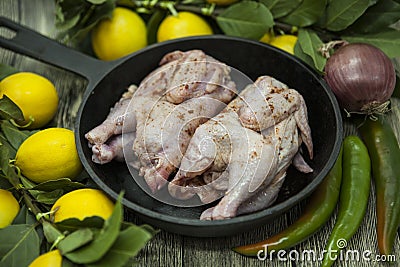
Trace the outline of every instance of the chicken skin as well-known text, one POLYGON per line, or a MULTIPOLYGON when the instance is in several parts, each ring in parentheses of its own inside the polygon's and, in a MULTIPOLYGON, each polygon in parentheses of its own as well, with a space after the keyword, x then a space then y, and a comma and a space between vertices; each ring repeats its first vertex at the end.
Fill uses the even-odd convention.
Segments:
POLYGON ((246 87, 239 96, 235 99, 219 114, 205 123, 198 127, 190 142, 183 159, 178 172, 168 187, 170 194, 178 199, 188 199, 197 194, 203 203, 209 203, 222 196, 222 198, 216 206, 207 210, 202 214, 201 219, 213 220, 231 218, 241 214, 262 209, 273 203, 284 180, 287 169, 293 161, 300 171, 308 172, 313 171, 298 152, 300 146, 303 141, 308 149, 310 159, 314 156, 310 129, 308 124, 307 113, 302 96, 296 91, 268 76, 262 76, 253 84, 246 87))
MULTIPOLYGON (((133 145, 133 150, 128 153, 134 153, 139 162, 140 175, 142 175, 153 192, 159 190, 165 183, 171 173, 180 165, 180 161, 195 130, 200 124, 219 113, 236 94, 236 85, 230 77, 231 68, 199 50, 175 51, 164 56, 160 62, 160 67, 144 78, 137 89, 132 86, 113 107, 104 122, 88 132, 85 136, 92 148, 94 162, 104 164, 114 159, 123 160, 123 151, 126 146, 122 144, 121 134, 125 139, 124 143, 133 145)), ((130 165, 138 166, 137 162, 130 165)))

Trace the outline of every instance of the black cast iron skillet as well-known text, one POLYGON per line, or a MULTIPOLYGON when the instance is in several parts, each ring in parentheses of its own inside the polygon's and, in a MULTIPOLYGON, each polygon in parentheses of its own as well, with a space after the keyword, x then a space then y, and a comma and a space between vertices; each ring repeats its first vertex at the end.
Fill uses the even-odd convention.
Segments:
POLYGON ((262 43, 238 38, 217 35, 182 39, 152 45, 117 61, 103 62, 73 50, 4 18, 0 18, 0 26, 15 31, 15 35, 11 40, 0 36, 0 46, 37 59, 84 76, 89 81, 79 112, 75 129, 77 149, 82 162, 86 170, 99 187, 116 200, 121 189, 125 191, 123 204, 134 212, 146 222, 168 231, 185 235, 204 237, 226 236, 250 230, 267 223, 273 218, 287 210, 309 195, 328 173, 338 155, 342 139, 342 122, 339 108, 335 98, 321 77, 303 62, 283 51, 262 43), (314 161, 307 160, 315 171, 310 174, 303 174, 290 167, 284 185, 275 204, 264 210, 255 213, 221 221, 202 221, 198 219, 201 213, 207 206, 185 208, 172 206, 157 201, 140 189, 130 174, 125 164, 115 162, 104 165, 97 165, 91 161, 91 152, 84 137, 85 133, 103 121, 112 106, 119 98, 129 84, 138 84, 151 71, 157 67, 159 61, 164 54, 177 50, 200 49, 219 60, 245 73, 253 80, 262 75, 270 75, 298 90, 303 96, 307 104, 314 145, 314 161))

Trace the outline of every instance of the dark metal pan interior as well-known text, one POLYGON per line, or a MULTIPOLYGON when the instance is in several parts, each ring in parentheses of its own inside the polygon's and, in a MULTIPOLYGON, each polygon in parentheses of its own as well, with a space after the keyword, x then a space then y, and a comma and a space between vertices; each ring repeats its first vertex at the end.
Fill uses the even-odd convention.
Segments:
POLYGON ((339 152, 342 136, 342 123, 339 109, 336 101, 330 90, 318 74, 294 57, 273 47, 257 42, 242 39, 223 36, 189 38, 163 43, 151 46, 131 56, 117 66, 95 85, 92 91, 87 93, 80 110, 76 127, 78 149, 85 168, 97 184, 115 199, 121 190, 125 190, 124 204, 139 215, 145 221, 168 231, 187 235, 208 237, 230 235, 249 230, 266 223, 276 216, 284 212, 310 194, 326 175, 332 166, 339 152), (138 84, 148 73, 156 68, 161 57, 167 53, 176 50, 200 49, 219 60, 241 71, 254 80, 261 75, 269 75, 274 77, 300 92, 306 101, 314 145, 314 160, 306 159, 314 170, 312 174, 303 174, 290 167, 284 185, 275 204, 269 208, 259 212, 223 221, 202 221, 198 219, 202 211, 210 206, 185 208, 167 205, 156 200, 142 191, 131 176, 125 164, 115 162, 104 165, 97 165, 91 161, 91 152, 84 137, 85 133, 103 121, 110 109, 130 84, 138 84))

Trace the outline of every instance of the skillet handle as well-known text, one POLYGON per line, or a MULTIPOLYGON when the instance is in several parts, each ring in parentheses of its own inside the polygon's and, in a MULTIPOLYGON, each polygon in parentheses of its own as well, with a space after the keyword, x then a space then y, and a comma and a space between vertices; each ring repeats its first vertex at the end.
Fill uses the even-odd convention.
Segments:
POLYGON ((13 32, 15 36, 9 39, 0 35, 0 46, 10 50, 36 59, 50 64, 73 72, 83 76, 89 80, 89 82, 97 82, 117 63, 112 61, 102 61, 86 55, 59 43, 32 30, 18 24, 4 17, 0 17, 0 26, 13 32))

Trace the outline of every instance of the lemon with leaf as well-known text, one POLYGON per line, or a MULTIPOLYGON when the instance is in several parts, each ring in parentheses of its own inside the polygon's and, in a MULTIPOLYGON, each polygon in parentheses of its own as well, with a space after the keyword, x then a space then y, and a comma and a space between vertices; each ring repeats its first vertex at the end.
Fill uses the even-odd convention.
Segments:
POLYGON ((19 203, 18 202, 15 198, 12 193, 7 190, 1 189, 0 190, 0 229, 6 227, 11 224, 14 219, 17 215, 20 209, 19 203))
POLYGON ((213 33, 212 29, 208 23, 200 16, 190 12, 183 11, 176 14, 178 15, 169 15, 163 20, 159 26, 157 33, 157 41, 160 42, 178 38, 193 36, 206 35, 214 34, 213 33))
POLYGON ((23 125, 29 124, 28 129, 34 129, 42 127, 49 123, 56 113, 57 111, 59 98, 54 84, 46 78, 37 74, 29 72, 19 72, 6 77, 0 83, 0 99, 5 95, 11 99, 22 111, 24 118, 24 122, 19 123, 23 125))
POLYGON ((103 60, 114 60, 120 58, 147 46, 147 31, 146 26, 142 18, 135 12, 126 8, 118 7, 113 10, 111 18, 107 18, 102 20, 96 25, 91 34, 91 41, 93 50, 97 57, 103 60))
POLYGON ((87 217, 98 216, 106 220, 110 217, 113 211, 114 207, 114 203, 101 190, 89 188, 85 188, 72 191, 60 197, 54 204, 51 209, 51 211, 54 211, 54 222, 60 222, 67 219, 74 218, 81 220, 85 219, 87 217))
POLYGON ((293 55, 294 53, 294 48, 298 38, 297 36, 288 34, 283 34, 285 35, 279 35, 273 38, 269 43, 271 45, 281 49, 293 55))
POLYGON ((82 170, 82 166, 78 154, 75 143, 74 133, 71 130, 63 128, 49 128, 33 134, 22 143, 17 152, 14 165, 19 168, 23 175, 34 182, 38 183, 61 178, 67 178, 74 179, 82 170))
POLYGON ((28 267, 61 267, 62 265, 62 256, 59 250, 56 249, 49 252, 43 254, 37 257, 28 267))
POLYGON ((274 37, 273 33, 269 32, 267 32, 258 40, 261 42, 269 44, 274 38, 274 37))

